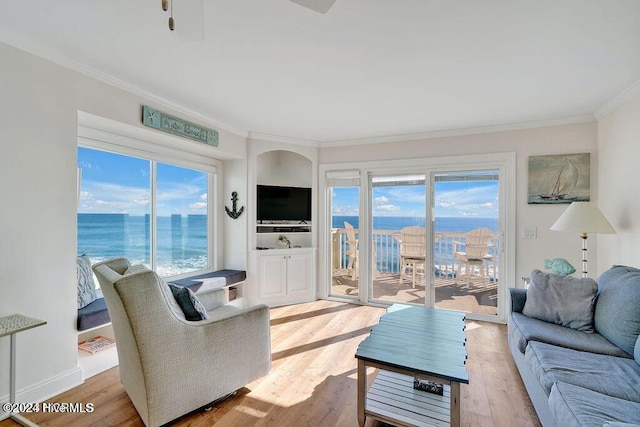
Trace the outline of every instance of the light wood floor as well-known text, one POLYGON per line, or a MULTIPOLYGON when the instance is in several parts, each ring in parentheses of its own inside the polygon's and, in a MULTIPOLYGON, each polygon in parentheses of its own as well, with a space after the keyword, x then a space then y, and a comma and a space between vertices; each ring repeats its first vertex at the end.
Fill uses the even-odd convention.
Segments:
MULTIPOLYGON (((176 426, 357 426, 356 399, 357 390, 355 350, 385 310, 380 308, 325 301, 271 309, 272 371, 269 375, 246 386, 235 396, 223 402, 208 412, 203 411, 191 414, 176 422, 176 426)), ((469 385, 461 385, 461 422, 463 426, 540 426, 508 349, 505 325, 467 321, 469 385)), ((90 414, 29 414, 28 418, 43 426, 144 426, 120 383, 117 367, 87 380, 84 384, 54 398, 50 402, 93 403, 96 410, 90 414)), ((365 427, 379 427, 379 423, 368 419, 365 427)), ((17 425, 10 421, 0 422, 0 427, 7 427, 17 425)), ((370 377, 374 376, 376 371, 370 370, 370 377)))

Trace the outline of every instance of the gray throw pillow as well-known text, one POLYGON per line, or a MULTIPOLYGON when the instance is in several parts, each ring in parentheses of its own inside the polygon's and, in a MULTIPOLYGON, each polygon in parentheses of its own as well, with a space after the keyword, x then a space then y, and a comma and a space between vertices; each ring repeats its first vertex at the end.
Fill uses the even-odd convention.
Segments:
POLYGON ((77 308, 79 309, 83 308, 97 299, 96 289, 93 276, 90 259, 87 255, 83 255, 77 258, 77 308))
POLYGON ((550 273, 545 273, 535 269, 531 274, 531 281, 527 291, 527 298, 522 313, 527 316, 574 329, 587 332, 593 332, 593 326, 594 304, 597 293, 597 284, 592 278, 578 278, 550 273))
POLYGON ((598 285, 600 290, 595 309, 594 317, 595 329, 598 333, 630 355, 634 355, 634 347, 640 333, 640 270, 632 267, 622 266, 617 265, 603 273, 598 279, 598 285))
POLYGON ((209 318, 206 309, 191 290, 185 287, 173 284, 169 284, 169 287, 176 301, 182 310, 187 321, 194 321, 205 320, 209 318))

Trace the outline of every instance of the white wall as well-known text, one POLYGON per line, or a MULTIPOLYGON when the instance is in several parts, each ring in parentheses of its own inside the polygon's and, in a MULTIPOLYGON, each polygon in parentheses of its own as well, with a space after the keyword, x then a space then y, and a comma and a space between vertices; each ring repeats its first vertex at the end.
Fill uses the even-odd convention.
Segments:
POLYGON ((640 95, 636 95, 632 100, 600 120, 598 125, 599 179, 599 207, 617 232, 615 235, 598 235, 598 269, 602 272, 614 264, 628 265, 640 268, 640 222, 638 214, 640 210, 640 95))
MULTIPOLYGON (((76 336, 76 209, 77 115, 79 110, 142 128, 141 119, 141 105, 146 104, 209 127, 213 126, 133 94, 0 43, 0 269, 2 276, 0 283, 0 316, 21 313, 46 320, 46 326, 24 332, 17 336, 17 350, 18 364, 17 381, 18 396, 21 401, 33 401, 56 393, 81 381, 77 363, 76 336)), ((218 129, 220 133, 219 159, 246 159, 246 138, 218 129)), ((8 397, 8 338, 0 339, 0 401, 8 397)), ((247 171, 232 167, 233 174, 241 185, 247 171)), ((217 211, 224 216, 221 197, 217 211)), ((241 241, 246 240, 243 226, 241 241)))
MULTIPOLYGON (((527 186, 528 156, 536 155, 576 153, 591 152, 591 195, 596 199, 597 168, 596 141, 596 122, 500 132, 368 145, 319 148, 319 164, 347 162, 358 160, 365 161, 407 159, 474 154, 508 152, 515 152, 517 160, 516 241, 516 282, 508 286, 520 286, 519 278, 530 275, 531 270, 536 268, 544 270, 544 258, 562 257, 568 259, 578 270, 581 264, 581 242, 578 235, 574 236, 565 233, 550 231, 550 227, 566 208, 566 205, 527 205, 527 186), (537 226, 537 240, 522 239, 522 231, 525 226, 537 226)), ((595 259, 597 248, 595 242, 590 242, 590 257, 595 259)))

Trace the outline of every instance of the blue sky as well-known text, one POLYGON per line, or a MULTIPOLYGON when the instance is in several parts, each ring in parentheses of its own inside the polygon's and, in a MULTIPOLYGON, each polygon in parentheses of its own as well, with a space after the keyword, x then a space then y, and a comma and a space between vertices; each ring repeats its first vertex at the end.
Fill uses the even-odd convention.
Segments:
MULTIPOLYGON (((469 217, 496 218, 498 214, 498 183, 494 181, 464 181, 460 182, 436 182, 435 204, 436 208, 436 217, 469 217)), ((425 217, 425 187, 421 185, 377 187, 373 189, 373 204, 374 216, 404 216, 425 217)), ((333 188, 332 215, 358 216, 358 188, 333 188)))
MULTIPOLYGON (((133 215, 142 215, 150 212, 150 161, 84 148, 78 148, 78 165, 82 170, 82 176, 79 213, 127 213, 133 215)), ((207 173, 159 163, 157 169, 157 183, 158 187, 157 206, 159 216, 166 216, 176 213, 185 214, 206 214, 207 200, 207 173)))

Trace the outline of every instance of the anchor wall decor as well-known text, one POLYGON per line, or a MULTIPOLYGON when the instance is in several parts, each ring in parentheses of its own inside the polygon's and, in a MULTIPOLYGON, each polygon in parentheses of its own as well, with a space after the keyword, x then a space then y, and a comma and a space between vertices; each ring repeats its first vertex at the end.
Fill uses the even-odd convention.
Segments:
POLYGON ((226 212, 231 219, 236 219, 242 214, 244 210, 244 206, 241 207, 239 211, 237 208, 238 195, 236 191, 233 191, 231 195, 232 205, 232 210, 230 210, 226 205, 225 208, 226 212))

